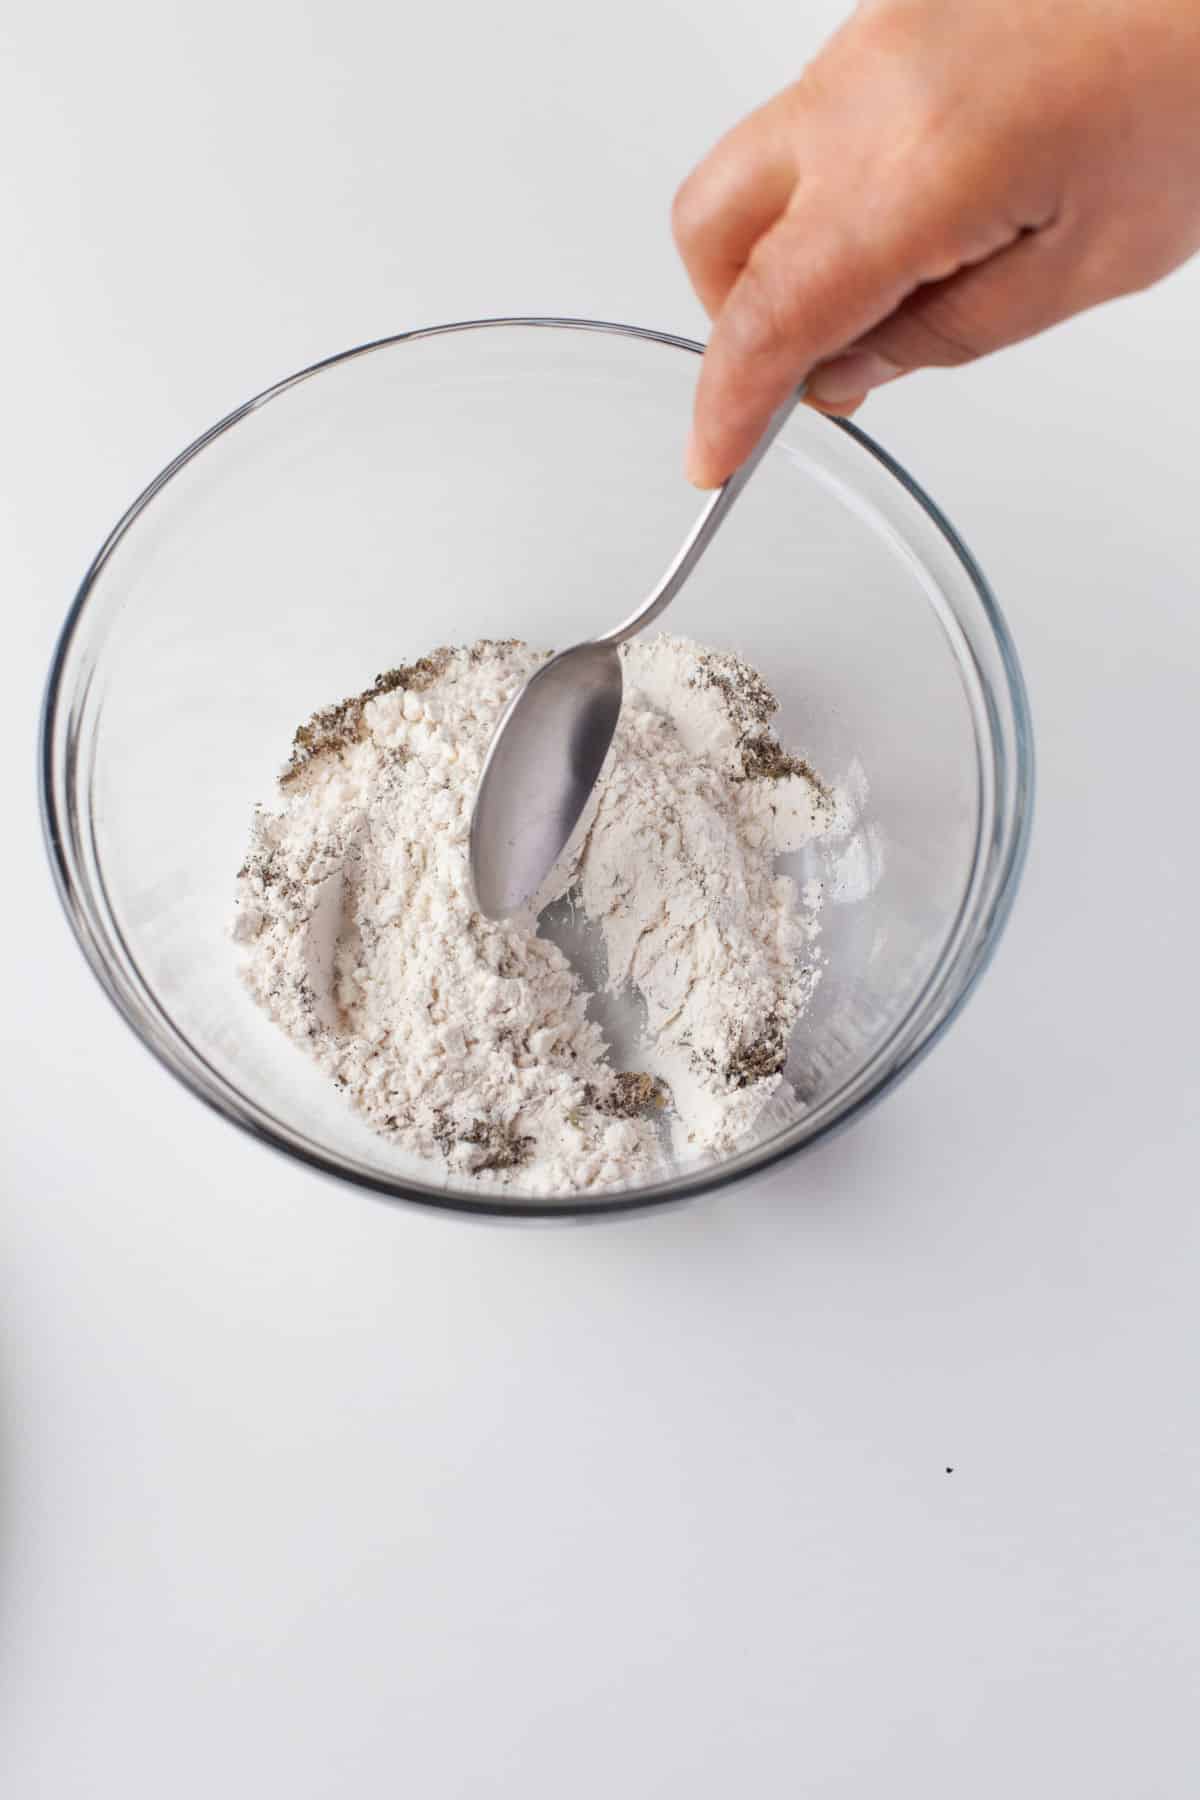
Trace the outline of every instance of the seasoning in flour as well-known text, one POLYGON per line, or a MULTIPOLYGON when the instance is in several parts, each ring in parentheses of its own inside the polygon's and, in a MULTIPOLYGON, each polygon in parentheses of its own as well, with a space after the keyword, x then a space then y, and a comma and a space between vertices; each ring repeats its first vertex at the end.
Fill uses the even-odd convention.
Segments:
POLYGON ((666 635, 623 647, 626 700, 583 843, 556 876, 558 896, 570 892, 602 943, 608 988, 633 994, 645 1013, 638 1068, 614 1070, 600 1026, 588 1015, 588 994, 563 952, 537 932, 535 920, 492 923, 470 907, 466 853, 470 812, 483 758, 503 705, 545 656, 512 639, 438 651, 379 677, 361 696, 324 708, 298 730, 274 808, 256 812, 249 853, 238 876, 235 926, 247 987, 266 1012, 326 1070, 376 1130, 449 1174, 538 1193, 569 1193, 667 1174, 663 1120, 676 1158, 729 1151, 750 1132, 781 1083, 790 1037, 820 975, 819 896, 776 873, 776 857, 831 828, 833 801, 806 764, 780 747, 769 726, 777 705, 759 675, 733 656, 666 635))

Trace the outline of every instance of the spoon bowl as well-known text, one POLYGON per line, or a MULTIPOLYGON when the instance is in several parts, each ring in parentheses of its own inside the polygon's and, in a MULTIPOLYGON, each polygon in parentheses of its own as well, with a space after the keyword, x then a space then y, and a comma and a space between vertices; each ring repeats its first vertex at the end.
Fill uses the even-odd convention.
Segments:
POLYGON ((517 692, 503 714, 485 760, 473 812, 469 865, 478 910, 499 921, 530 906, 547 876, 572 839, 603 767, 617 724, 622 703, 623 681, 620 655, 615 645, 603 641, 579 644, 548 659, 517 692))

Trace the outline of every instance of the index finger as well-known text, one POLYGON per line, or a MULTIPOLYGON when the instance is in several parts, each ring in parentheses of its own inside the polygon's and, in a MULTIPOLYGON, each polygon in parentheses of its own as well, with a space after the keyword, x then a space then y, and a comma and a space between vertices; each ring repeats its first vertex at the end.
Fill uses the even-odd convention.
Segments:
POLYGON ((795 205, 758 241, 720 312, 702 362, 687 462, 689 476, 699 487, 716 487, 741 463, 758 440, 770 416, 792 388, 820 362, 838 353, 891 313, 918 281, 912 257, 893 241, 882 240, 825 208, 795 205))

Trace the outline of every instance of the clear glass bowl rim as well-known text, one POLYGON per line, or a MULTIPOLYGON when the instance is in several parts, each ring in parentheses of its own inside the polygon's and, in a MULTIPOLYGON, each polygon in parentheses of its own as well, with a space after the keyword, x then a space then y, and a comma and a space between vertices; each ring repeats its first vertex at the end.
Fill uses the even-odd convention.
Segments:
MULTIPOLYGON (((105 945, 79 852, 70 776, 78 746, 74 732, 61 729, 73 645, 95 585, 120 542, 176 474, 204 449, 250 414, 299 384, 339 365, 408 342, 465 331, 512 328, 596 332, 646 340, 699 356, 705 347, 696 340, 651 328, 588 318, 513 315, 461 320, 391 334, 326 357, 274 383, 223 417, 179 453, 146 487, 113 527, 83 577, 57 640, 46 683, 39 732, 39 794, 44 840, 59 899, 82 952, 114 1006, 157 1061, 209 1108, 268 1146, 322 1173, 390 1199, 476 1216, 514 1220, 600 1217, 680 1202, 758 1175, 849 1125, 895 1087, 948 1030, 990 962, 1012 908, 1026 858, 1032 820, 1035 771, 1033 731, 1027 692, 1011 634, 984 574, 952 524, 908 472, 850 419, 829 420, 871 456, 914 500, 946 542, 980 602, 983 635, 998 656, 1004 679, 999 695, 983 676, 992 758, 1009 803, 997 830, 980 831, 968 898, 974 889, 974 920, 959 921, 920 992, 849 1085, 851 1098, 836 1106, 841 1088, 762 1146, 638 1189, 554 1198, 426 1186, 340 1163, 259 1110, 207 1062, 157 1001, 141 972, 144 997, 118 979, 105 945), (1006 768, 995 723, 998 700, 1007 708, 1013 739, 1013 765, 1006 768), (980 886, 974 881, 982 862, 987 877, 980 886), (176 1041, 188 1055, 172 1054, 176 1041)), ((980 625, 956 619, 970 647, 978 639, 980 625)))

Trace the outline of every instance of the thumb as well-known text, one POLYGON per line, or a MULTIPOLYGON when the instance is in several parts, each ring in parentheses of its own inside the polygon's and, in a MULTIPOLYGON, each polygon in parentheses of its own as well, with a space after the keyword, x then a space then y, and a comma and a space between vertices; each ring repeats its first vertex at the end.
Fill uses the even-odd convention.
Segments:
POLYGON ((1003 250, 942 280, 918 287, 884 320, 812 374, 805 397, 819 409, 845 414, 857 407, 871 390, 918 368, 958 366, 1040 332, 1107 295, 1102 289, 1087 293, 1085 266, 1056 224, 1023 233, 1003 250))

